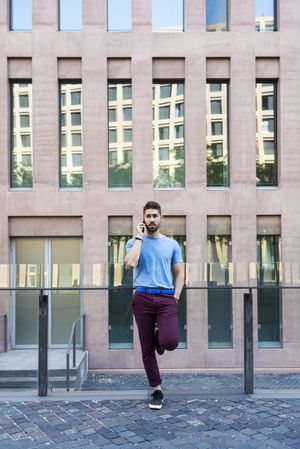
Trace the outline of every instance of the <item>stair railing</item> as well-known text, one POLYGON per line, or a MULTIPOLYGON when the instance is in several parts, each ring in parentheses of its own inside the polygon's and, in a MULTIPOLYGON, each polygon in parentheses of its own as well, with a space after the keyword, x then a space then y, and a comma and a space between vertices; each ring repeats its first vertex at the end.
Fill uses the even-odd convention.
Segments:
POLYGON ((77 318, 73 321, 68 344, 66 355, 66 390, 69 391, 70 389, 70 355, 71 347, 72 345, 73 359, 73 367, 77 366, 76 365, 76 326, 78 322, 78 321, 82 320, 82 347, 84 352, 85 350, 85 327, 86 317, 84 313, 77 318))

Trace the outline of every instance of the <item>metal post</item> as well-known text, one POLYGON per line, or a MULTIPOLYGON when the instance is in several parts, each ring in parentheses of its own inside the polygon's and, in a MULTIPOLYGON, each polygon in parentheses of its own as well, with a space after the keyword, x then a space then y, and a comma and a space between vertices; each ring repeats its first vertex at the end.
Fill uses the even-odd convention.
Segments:
POLYGON ((85 313, 83 316, 83 322, 82 329, 83 335, 82 339, 83 343, 83 351, 87 350, 86 349, 86 338, 85 334, 86 320, 85 313))
POLYGON ((70 367, 70 356, 69 351, 66 355, 66 390, 69 391, 70 383, 70 375, 69 371, 70 367))
POLYGON ((254 368, 253 345, 253 298, 252 291, 250 288, 250 292, 244 294, 244 390, 245 394, 253 394, 254 390, 254 368))
POLYGON ((4 352, 8 353, 8 346, 7 329, 7 315, 4 315, 4 352))
POLYGON ((38 369, 38 396, 47 396, 48 386, 48 295, 44 295, 42 290, 39 297, 39 346, 38 369))
POLYGON ((77 366, 76 365, 76 325, 74 326, 73 339, 73 367, 77 366))

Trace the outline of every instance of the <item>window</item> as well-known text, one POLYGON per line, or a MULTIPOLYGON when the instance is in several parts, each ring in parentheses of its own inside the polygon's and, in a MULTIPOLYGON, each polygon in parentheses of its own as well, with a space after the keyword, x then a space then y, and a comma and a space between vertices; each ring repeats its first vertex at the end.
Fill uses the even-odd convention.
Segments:
POLYGON ((71 105, 81 105, 81 91, 74 91, 76 92, 71 92, 71 105))
POLYGON ((206 31, 228 31, 228 3, 227 5, 228 0, 206 0, 206 31))
MULTIPOLYGON (((25 94, 21 94, 20 96, 19 94, 19 104, 20 108, 28 108, 29 106, 29 98, 28 94, 24 95, 25 94)), ((23 89, 23 86, 22 87, 23 89)))
MULTIPOLYGON (((22 276, 16 276, 15 286, 20 288, 29 287, 42 287, 46 285, 50 287, 73 287, 81 285, 80 261, 80 252, 81 240, 76 238, 54 238, 50 239, 34 238, 19 238, 13 241, 14 256, 16 261, 16 270, 22 276), (45 273, 44 266, 51 266, 51 270, 45 273)), ((68 343, 70 330, 73 322, 80 314, 80 292, 75 290, 57 291, 48 292, 49 308, 49 345, 64 345, 68 343)), ((15 294, 15 321, 14 325, 15 331, 13 345, 25 346, 38 344, 38 302, 36 296, 27 290, 17 290, 15 294)), ((80 345, 80 326, 77 326, 76 341, 80 345)))
POLYGON ((116 109, 109 109, 109 122, 116 122, 116 109))
POLYGON ((256 84, 256 178, 257 186, 275 186, 278 184, 277 173, 277 137, 276 118, 277 114, 276 107, 277 89, 276 82, 258 82, 256 84))
POLYGON ((65 154, 61 154, 61 165, 62 167, 66 167, 67 165, 66 156, 65 154))
MULTIPOLYGON (((184 264, 186 261, 186 221, 185 217, 181 216, 164 216, 164 219, 162 223, 161 230, 162 233, 172 239, 176 240, 180 247, 184 264)), ((179 343, 178 348, 187 348, 187 291, 183 290, 181 294, 180 300, 177 306, 177 311, 179 330, 179 343)))
POLYGON ((20 115, 20 127, 25 128, 30 127, 30 120, 29 115, 20 115))
POLYGON ((83 170, 82 165, 83 149, 82 134, 83 136, 82 118, 81 91, 82 87, 81 83, 74 81, 75 82, 60 83, 60 115, 61 119, 60 126, 60 133, 61 137, 60 141, 61 151, 61 157, 64 153, 66 164, 64 165, 60 164, 60 187, 67 188, 81 188, 83 184, 83 170))
POLYGON ((128 188, 132 186, 132 129, 128 123, 132 118, 132 88, 131 83, 127 82, 112 82, 108 84, 108 110, 111 111, 113 106, 115 113, 113 126, 109 121, 108 133, 109 147, 108 146, 109 174, 108 179, 110 188, 128 188))
POLYGON ((125 85, 127 86, 123 86, 123 100, 131 100, 132 98, 132 89, 131 85, 125 85))
POLYGON ((160 127, 159 130, 159 139, 161 140, 165 140, 169 139, 169 127, 160 127))
POLYGON ((123 120, 126 121, 131 121, 132 119, 132 108, 130 107, 124 107, 123 110, 123 120))
POLYGON ((185 184, 184 173, 185 175, 184 136, 184 82, 180 82, 164 84, 156 81, 153 85, 153 100, 152 104, 153 112, 153 184, 155 188, 182 188, 185 184), (176 141, 176 147, 173 145, 176 141))
POLYGON ((218 83, 208 81, 206 91, 206 102, 207 106, 206 123, 207 134, 206 138, 207 154, 207 187, 226 187, 229 185, 228 154, 228 83, 218 83), (218 120, 217 122, 213 114, 219 114, 218 120), (218 98, 215 100, 216 94, 218 98))
POLYGON ((282 335, 282 330, 281 295, 281 291, 273 287, 280 286, 281 247, 281 239, 279 234, 270 234, 275 231, 273 222, 271 229, 263 229, 264 235, 261 232, 262 222, 276 217, 257 217, 258 236, 257 237, 258 289, 257 293, 258 311, 258 343, 259 347, 265 347, 272 348, 281 347, 282 335))
POLYGON ((231 264, 232 260, 231 239, 231 222, 230 217, 208 217, 207 230, 208 228, 208 272, 207 276, 208 280, 208 344, 209 348, 213 349, 232 348, 232 297, 231 290, 222 288, 227 287, 231 284, 231 264))
POLYGON ((176 108, 175 111, 175 116, 176 118, 183 117, 184 115, 184 104, 182 103, 177 103, 175 107, 176 108))
POLYGON ((160 120, 169 119, 170 117, 170 106, 163 106, 159 108, 159 118, 160 120))
POLYGON ((211 103, 211 114, 222 114, 222 105, 221 100, 212 100, 211 103))
POLYGON ((223 134, 223 123, 221 122, 212 122, 211 125, 212 135, 218 135, 218 136, 223 134))
POLYGON ((265 31, 276 31, 277 28, 276 23, 276 0, 256 0, 256 31, 262 32, 265 31))
POLYGON ((82 25, 82 0, 59 0, 59 31, 81 31, 82 25))
POLYGON ((159 160, 169 160, 169 149, 167 146, 166 148, 162 147, 160 148, 159 149, 159 160))
POLYGON ((80 126, 81 124, 81 113, 79 112, 71 112, 71 125, 74 126, 80 126))
POLYGON ((132 287, 133 279, 132 277, 133 271, 125 267, 124 260, 126 252, 126 244, 132 235, 132 219, 129 217, 109 217, 108 227, 109 231, 108 240, 108 253, 109 287, 115 287, 115 289, 109 291, 109 309, 108 313, 109 317, 109 349, 129 349, 133 348, 133 319, 131 303, 132 301, 132 289, 118 290, 118 287, 132 287))
POLYGON ((111 32, 127 32, 131 31, 131 0, 107 0, 107 30, 111 32))
POLYGON ((184 0, 152 0, 152 31, 159 31, 180 32, 184 30, 184 0))
POLYGON ((165 98, 169 98, 171 95, 171 88, 172 86, 168 84, 169 85, 161 85, 160 88, 160 97, 161 99, 165 98))
POLYGON ((25 188, 32 187, 32 157, 31 136, 32 132, 30 125, 32 118, 32 83, 19 83, 11 82, 10 91, 12 108, 10 116, 11 148, 11 156, 10 160, 11 172, 11 179, 10 183, 12 188, 25 188), (14 117, 20 117, 20 124, 18 120, 14 120, 14 117), (27 128, 25 133, 23 128, 27 128))
POLYGON ((132 140, 132 129, 123 129, 123 138, 124 142, 131 142, 132 140))
POLYGON ((10 10, 10 31, 32 31, 32 0, 9 0, 10 10))
POLYGON ((82 146, 82 142, 81 133, 72 133, 72 145, 75 146, 82 146))
POLYGON ((76 167, 81 166, 82 166, 82 154, 80 153, 73 153, 72 156, 72 165, 76 167))

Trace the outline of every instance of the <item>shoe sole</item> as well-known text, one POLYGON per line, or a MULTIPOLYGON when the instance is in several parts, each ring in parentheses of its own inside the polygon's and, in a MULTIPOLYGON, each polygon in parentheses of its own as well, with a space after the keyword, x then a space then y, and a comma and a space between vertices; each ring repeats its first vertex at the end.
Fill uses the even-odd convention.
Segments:
POLYGON ((152 409, 161 409, 164 401, 164 398, 162 401, 162 404, 158 405, 154 405, 149 403, 149 408, 152 409))

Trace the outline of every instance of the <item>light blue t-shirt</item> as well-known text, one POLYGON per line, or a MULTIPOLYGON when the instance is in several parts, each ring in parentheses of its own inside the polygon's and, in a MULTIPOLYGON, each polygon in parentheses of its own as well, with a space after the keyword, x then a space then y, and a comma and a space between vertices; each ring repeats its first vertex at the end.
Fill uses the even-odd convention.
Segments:
MULTIPOLYGON (((180 246, 176 241, 165 236, 158 238, 144 236, 141 245, 141 250, 138 264, 134 271, 134 287, 142 287, 172 289, 173 287, 171 267, 173 264, 182 263, 183 261, 180 246)), ((133 247, 135 241, 134 237, 126 243, 126 253, 133 247)))

